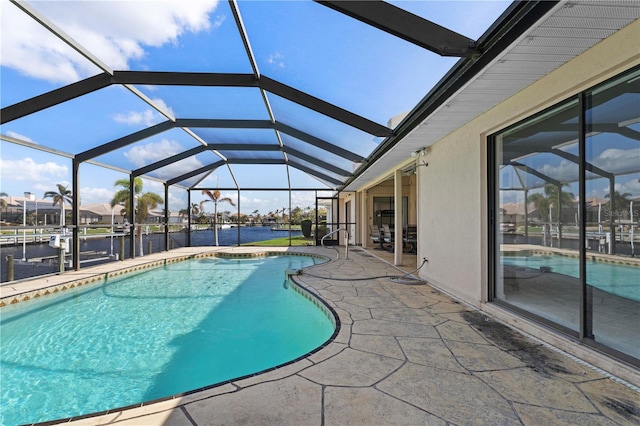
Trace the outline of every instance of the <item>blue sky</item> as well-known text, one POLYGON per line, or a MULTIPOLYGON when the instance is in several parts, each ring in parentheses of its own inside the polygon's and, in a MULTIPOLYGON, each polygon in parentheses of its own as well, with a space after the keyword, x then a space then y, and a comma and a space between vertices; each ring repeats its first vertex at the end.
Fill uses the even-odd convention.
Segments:
MULTIPOLYGON (((443 58, 309 1, 239 1, 239 5, 260 73, 384 125, 394 116, 410 110, 448 70, 457 59, 443 58)), ((115 1, 34 1, 28 3, 112 69, 251 73, 251 69, 227 1, 193 0, 187 2, 115 1)), ((76 154, 165 120, 163 116, 122 87, 112 86, 3 125, 2 135, 76 154)), ((102 70, 32 21, 8 1, 1 2, 0 103, 4 107, 97 74, 102 70)), ((139 86, 135 87, 171 115, 181 118, 211 117, 268 119, 258 90, 250 88, 211 88, 139 86)), ((3 141, 0 145, 0 190, 16 196, 28 191, 41 195, 59 183, 70 183, 71 160, 3 141)), ((476 40, 510 3, 495 1, 401 1, 392 3, 476 40)), ((381 140, 273 95, 268 96, 276 117, 316 136, 334 141, 364 156, 371 152, 381 140)), ((94 159, 129 171, 199 144, 182 130, 174 129, 94 159)), ((112 183, 127 175, 89 165, 82 165, 80 181, 82 205, 110 201, 116 190, 112 183)), ((269 187, 286 185, 286 174, 273 167, 233 165, 232 171, 243 187, 269 187)), ((265 213, 288 205, 287 192, 243 192, 242 211, 265 213)), ((208 129, 206 135, 227 141, 254 140, 276 143, 273 132, 246 131, 233 134, 220 129, 208 129)), ((226 166, 211 174, 201 185, 225 187, 235 186, 226 166)), ((190 171, 217 160, 213 153, 206 152, 172 167, 190 171)), ((300 187, 322 187, 321 183, 296 170, 290 178, 300 187)), ((185 191, 171 190, 170 211, 186 207, 185 191)), ((313 193, 294 193, 293 206, 313 205, 313 193)), ((163 194, 161 183, 146 179, 145 189, 163 194)), ((169 168, 157 171, 156 177, 163 178, 176 171, 169 168)), ((303 147, 301 142, 291 138, 284 143, 303 147)), ((225 195, 237 199, 236 191, 225 191, 225 195)), ((193 193, 195 203, 201 198, 199 192, 193 193)), ((339 157, 326 160, 340 162, 339 157)))

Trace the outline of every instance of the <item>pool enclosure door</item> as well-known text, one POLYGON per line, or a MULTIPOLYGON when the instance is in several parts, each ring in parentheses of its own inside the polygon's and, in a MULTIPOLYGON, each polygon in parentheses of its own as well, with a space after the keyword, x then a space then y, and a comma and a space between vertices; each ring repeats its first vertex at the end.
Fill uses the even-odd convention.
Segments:
POLYGON ((339 200, 337 196, 335 197, 316 197, 316 224, 314 232, 317 247, 323 244, 322 239, 327 236, 324 240, 324 245, 338 245, 340 240, 340 231, 336 232, 340 227, 339 200))

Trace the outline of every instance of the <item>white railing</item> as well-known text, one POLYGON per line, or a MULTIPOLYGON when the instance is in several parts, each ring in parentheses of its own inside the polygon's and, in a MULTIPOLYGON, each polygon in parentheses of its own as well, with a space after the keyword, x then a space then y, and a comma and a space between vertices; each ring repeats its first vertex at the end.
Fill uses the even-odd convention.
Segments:
MULTIPOLYGON (((334 234, 339 232, 340 231, 344 231, 345 233, 345 259, 349 259, 348 258, 349 234, 346 228, 339 228, 322 237, 321 242, 322 247, 326 247, 324 245, 324 240, 334 234)), ((338 251, 338 255, 339 257, 339 253, 338 251)))

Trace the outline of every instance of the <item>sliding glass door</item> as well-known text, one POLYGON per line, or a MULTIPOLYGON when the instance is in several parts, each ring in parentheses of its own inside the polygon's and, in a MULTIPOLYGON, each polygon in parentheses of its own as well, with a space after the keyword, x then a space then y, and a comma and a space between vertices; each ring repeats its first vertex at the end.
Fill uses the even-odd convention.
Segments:
POLYGON ((491 255, 492 299, 496 302, 637 365, 640 358, 640 263, 638 256, 640 195, 640 69, 626 74, 580 94, 492 136, 490 140, 491 188, 491 255))

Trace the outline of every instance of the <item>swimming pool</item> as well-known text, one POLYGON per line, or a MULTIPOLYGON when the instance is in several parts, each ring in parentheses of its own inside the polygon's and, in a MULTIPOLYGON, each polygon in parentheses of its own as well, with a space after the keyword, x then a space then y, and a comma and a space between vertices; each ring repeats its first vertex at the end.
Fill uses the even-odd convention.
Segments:
POLYGON ((208 386, 268 369, 307 354, 326 342, 335 331, 335 324, 325 310, 321 309, 285 282, 285 269, 299 269, 325 260, 313 257, 288 255, 241 259, 215 258, 194 259, 112 279, 77 290, 66 291, 59 296, 45 297, 23 308, 3 310, 1 321, 0 373, 2 382, 0 401, 0 423, 7 425, 45 421, 81 415, 158 399, 208 386))
MULTIPOLYGON (((640 302, 640 267, 629 266, 591 260, 586 263, 587 273, 587 283, 592 286, 615 295, 640 302)), ((509 265, 527 267, 538 270, 549 267, 551 272, 567 275, 579 279, 579 262, 577 258, 553 255, 534 255, 530 256, 501 256, 502 264, 509 265)))

